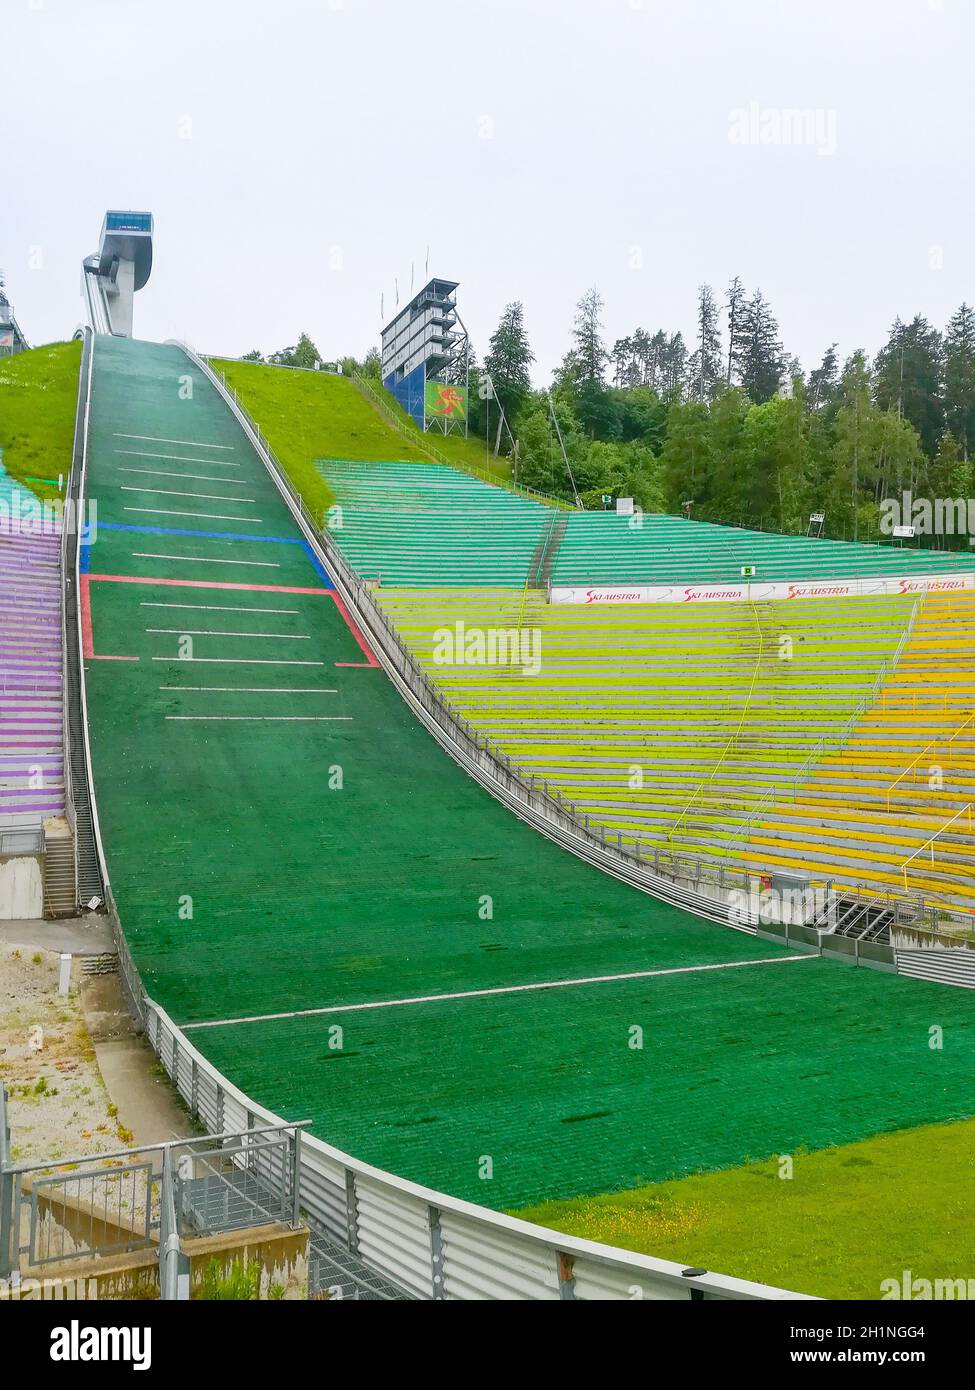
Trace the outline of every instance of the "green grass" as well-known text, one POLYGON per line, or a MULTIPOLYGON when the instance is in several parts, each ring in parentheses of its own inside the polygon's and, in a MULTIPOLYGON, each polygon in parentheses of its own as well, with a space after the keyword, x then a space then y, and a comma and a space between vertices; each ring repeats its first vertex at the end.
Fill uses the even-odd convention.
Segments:
POLYGON ((389 392, 377 381, 370 380, 370 384, 384 404, 394 413, 403 428, 419 448, 429 447, 439 452, 454 466, 463 469, 476 469, 489 474, 501 484, 508 484, 511 479, 511 461, 505 457, 494 458, 491 445, 487 441, 476 436, 464 436, 457 434, 443 435, 436 432, 425 433, 419 429, 412 417, 406 412, 393 394, 389 392))
POLYGON ((327 373, 306 372, 212 357, 211 364, 236 389, 245 408, 261 428, 309 506, 320 509, 332 501, 332 493, 313 465, 313 460, 333 458, 368 461, 433 461, 430 449, 436 450, 457 468, 487 470, 502 484, 510 480, 510 462, 505 458, 493 459, 485 440, 423 433, 395 400, 379 383, 370 383, 401 424, 401 431, 392 427, 377 408, 346 378, 327 373))
POLYGON ((41 347, 0 360, 0 444, 6 473, 42 499, 58 498, 57 478, 60 473, 66 477, 70 467, 76 408, 81 347, 80 340, 41 347))
POLYGON ((608 1195, 546 1203, 514 1214, 568 1233, 721 1272, 829 1298, 880 1298, 882 1279, 900 1279, 903 1269, 925 1279, 975 1276, 975 1229, 970 1218, 970 1195, 975 1169, 975 1120, 924 1126, 815 1152, 794 1154, 792 1179, 780 1178, 778 1158, 608 1195))
POLYGON ((332 503, 333 494, 313 460, 332 457, 359 460, 394 460, 428 461, 421 449, 405 441, 358 392, 350 380, 330 374, 295 371, 272 366, 211 358, 211 364, 238 393, 244 407, 261 428, 296 487, 314 512, 332 503))

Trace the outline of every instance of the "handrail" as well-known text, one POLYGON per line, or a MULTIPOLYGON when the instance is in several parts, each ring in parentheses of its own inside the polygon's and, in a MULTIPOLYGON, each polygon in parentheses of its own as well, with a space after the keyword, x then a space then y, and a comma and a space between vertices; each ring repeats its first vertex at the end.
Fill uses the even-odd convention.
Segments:
MULTIPOLYGON (((923 604, 925 593, 912 607, 908 622, 892 655, 882 662, 867 694, 862 697, 838 734, 828 734, 823 736, 811 751, 798 771, 783 783, 783 788, 791 782, 793 800, 797 800, 799 783, 803 780, 809 768, 821 758, 828 747, 842 748, 851 734, 853 727, 875 701, 889 674, 895 670, 913 629, 916 618, 923 604)), ((767 807, 780 799, 780 789, 775 784, 756 806, 742 828, 747 834, 758 819, 762 818, 767 807)))
MULTIPOLYGON (((891 814, 891 797, 894 790, 917 766, 929 751, 937 752, 937 746, 944 741, 944 735, 936 735, 921 751, 909 765, 887 789, 886 813, 891 814)), ((955 740, 975 719, 975 710, 973 710, 959 727, 953 733, 946 744, 949 754, 955 740)))
POLYGON ((82 517, 85 506, 88 456, 88 427, 90 419, 96 345, 96 335, 92 332, 81 443, 80 471, 78 477, 75 515, 76 539, 73 561, 74 603, 74 622, 77 646, 78 678, 80 705, 80 719, 85 772, 95 846, 100 876, 106 903, 111 903, 110 881, 100 826, 94 784, 89 732, 86 677, 84 663, 84 630, 81 601, 81 579, 82 517))
POLYGON ((717 773, 723 764, 731 747, 740 736, 749 709, 764 655, 764 635, 755 604, 750 602, 748 608, 757 629, 759 646, 751 681, 736 731, 729 740, 707 778, 701 783, 688 801, 677 821, 667 833, 668 842, 670 842, 684 820, 702 788, 711 785, 717 773))
POLYGON ((967 813, 968 819, 969 833, 975 832, 975 824, 973 824, 973 811, 975 804, 971 802, 961 808, 909 857, 900 865, 898 871, 903 873, 904 887, 908 892, 908 881, 907 868, 910 863, 930 847, 931 851, 931 863, 933 868, 935 862, 934 851, 934 844, 956 820, 967 813))

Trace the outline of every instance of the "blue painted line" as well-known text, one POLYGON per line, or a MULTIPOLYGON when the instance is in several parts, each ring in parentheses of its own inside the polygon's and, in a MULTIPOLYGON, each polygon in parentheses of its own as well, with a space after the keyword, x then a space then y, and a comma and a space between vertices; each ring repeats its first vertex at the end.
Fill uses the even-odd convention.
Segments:
POLYGON ((318 558, 309 542, 303 538, 300 542, 313 567, 326 588, 330 590, 334 590, 335 586, 330 576, 318 558))
POLYGON ((301 545, 305 544, 304 540, 294 537, 287 537, 233 533, 152 526, 145 526, 116 523, 98 522, 99 529, 145 534, 186 536, 201 538, 210 538, 301 545))
MULTIPOLYGON (((171 535, 206 538, 255 541, 298 545, 302 548, 323 585, 327 589, 333 592, 335 587, 331 577, 319 560, 309 542, 302 537, 278 537, 216 532, 208 532, 185 529, 115 523, 98 523, 99 529, 153 535, 171 535)), ((90 573, 90 561, 91 543, 83 540, 80 552, 80 573, 90 573)))

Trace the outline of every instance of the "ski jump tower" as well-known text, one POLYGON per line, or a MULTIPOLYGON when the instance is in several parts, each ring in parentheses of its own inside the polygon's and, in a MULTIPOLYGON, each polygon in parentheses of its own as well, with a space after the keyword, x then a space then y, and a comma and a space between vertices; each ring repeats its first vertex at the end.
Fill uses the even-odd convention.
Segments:
POLYGON ((385 385, 422 430, 467 434, 467 398, 469 371, 469 344, 467 332, 458 313, 456 299, 457 282, 433 278, 382 330, 382 378, 385 385))
POLYGON ((133 322, 133 294, 147 283, 152 266, 153 220, 151 212, 107 211, 102 227, 100 250, 83 262, 87 291, 95 328, 119 336, 131 337, 133 322))

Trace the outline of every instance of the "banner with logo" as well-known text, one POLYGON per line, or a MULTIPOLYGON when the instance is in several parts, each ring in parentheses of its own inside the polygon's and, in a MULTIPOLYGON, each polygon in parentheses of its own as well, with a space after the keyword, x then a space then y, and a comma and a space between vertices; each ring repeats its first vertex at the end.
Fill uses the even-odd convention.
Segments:
POLYGON ((804 582, 753 583, 732 585, 614 586, 552 586, 549 600, 554 604, 621 604, 745 602, 802 599, 821 599, 864 596, 901 596, 931 592, 962 592, 975 590, 975 573, 962 573, 804 582))
POLYGON ((467 387, 427 380, 425 384, 425 412, 428 419, 434 418, 443 420, 464 421, 467 415, 467 387))

